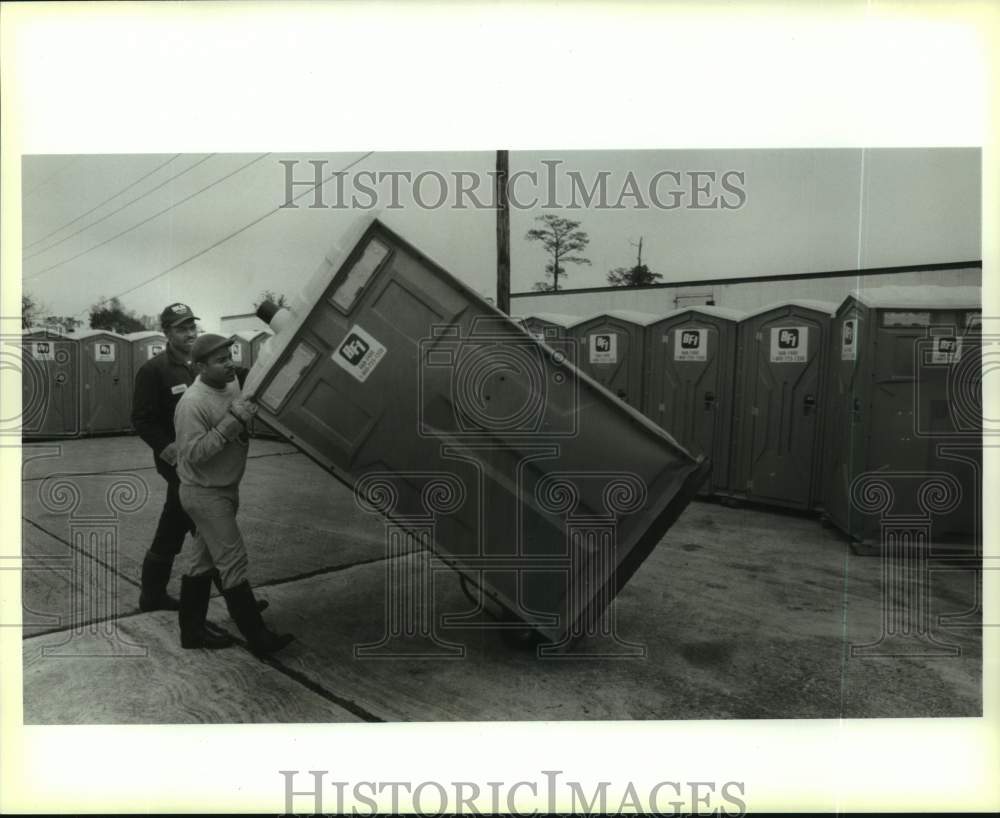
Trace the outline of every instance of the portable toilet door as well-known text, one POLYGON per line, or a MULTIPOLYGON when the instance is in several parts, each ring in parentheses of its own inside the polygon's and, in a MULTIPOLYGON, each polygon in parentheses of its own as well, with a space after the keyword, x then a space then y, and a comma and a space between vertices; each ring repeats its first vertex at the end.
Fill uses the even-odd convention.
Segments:
POLYGON ((642 407, 644 354, 644 334, 646 326, 660 317, 645 313, 617 310, 600 314, 576 324, 569 331, 579 342, 578 367, 621 400, 638 409, 642 407))
POLYGON ((712 464, 711 475, 701 489, 702 495, 723 492, 729 488, 730 455, 733 419, 733 399, 738 325, 746 313, 712 306, 695 306, 675 311, 645 328, 646 365, 643 413, 669 433, 691 453, 707 455, 712 464))
POLYGON ((535 313, 521 319, 521 325, 536 339, 544 342, 548 339, 559 339, 568 337, 569 329, 583 319, 558 313, 535 313))
POLYGON ((155 357, 166 349, 167 342, 164 334, 156 331, 141 331, 139 332, 129 333, 124 336, 132 344, 131 353, 133 380, 140 367, 149 360, 155 357))
POLYGON ((79 401, 79 345, 75 337, 43 331, 22 334, 22 398, 21 429, 23 438, 75 437, 79 434, 80 426, 79 401))
POLYGON ((978 287, 929 287, 914 288, 884 287, 851 293, 840 307, 833 323, 827 445, 831 458, 822 504, 827 518, 864 548, 880 547, 883 523, 889 518, 926 519, 933 542, 959 537, 969 542, 980 533, 982 446, 980 291, 978 287), (888 506, 870 504, 883 494, 888 506), (928 501, 927 491, 939 492, 939 499, 928 501))
POLYGON ((123 336, 113 332, 101 330, 91 330, 77 333, 80 363, 80 404, 81 434, 99 434, 131 431, 132 374, 131 343, 123 336))
POLYGON ((824 400, 828 332, 837 305, 812 301, 786 301, 749 313, 739 326, 737 345, 737 392, 734 427, 736 436, 732 474, 732 493, 756 502, 800 509, 812 509, 821 495, 822 411, 824 400))

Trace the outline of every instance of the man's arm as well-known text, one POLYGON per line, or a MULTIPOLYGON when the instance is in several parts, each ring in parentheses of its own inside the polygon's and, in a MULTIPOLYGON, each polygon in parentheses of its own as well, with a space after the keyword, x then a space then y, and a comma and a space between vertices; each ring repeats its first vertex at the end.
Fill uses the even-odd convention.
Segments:
POLYGON ((142 366, 136 375, 131 416, 132 426, 139 435, 152 449, 157 456, 171 441, 170 434, 163 424, 157 409, 160 397, 157 372, 149 366, 142 366))
POLYGON ((236 439, 245 428, 243 422, 230 412, 216 425, 212 425, 195 404, 183 399, 178 403, 175 413, 175 428, 177 436, 178 458, 192 464, 198 464, 210 458, 222 450, 229 441, 236 439))

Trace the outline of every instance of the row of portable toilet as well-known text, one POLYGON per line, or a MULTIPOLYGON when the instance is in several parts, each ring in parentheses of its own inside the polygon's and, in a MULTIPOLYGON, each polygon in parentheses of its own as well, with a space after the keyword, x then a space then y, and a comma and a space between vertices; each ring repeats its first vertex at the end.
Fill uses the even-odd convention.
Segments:
MULTIPOLYGON (((124 335, 102 330, 86 330, 67 335, 41 330, 22 334, 22 402, 21 423, 22 437, 32 439, 123 433, 131 430, 131 411, 135 374, 141 365, 166 349, 166 338, 162 333, 150 331, 124 335)), ((271 332, 237 332, 233 337, 233 357, 242 366, 250 367, 261 346, 271 332)))
POLYGON ((745 313, 712 306, 692 306, 660 316, 615 310, 584 319, 544 312, 521 319, 526 329, 540 340, 573 339, 579 368, 667 431, 692 452, 709 456, 714 468, 701 492, 801 510, 817 510, 858 541, 876 541, 886 509, 865 511, 865 497, 850 494, 854 480, 864 473, 891 473, 888 492, 897 504, 888 513, 905 515, 921 492, 913 475, 945 474, 961 500, 937 516, 935 535, 967 536, 978 532, 981 458, 981 377, 979 365, 980 288, 876 288, 854 293, 841 304, 792 300, 745 313))

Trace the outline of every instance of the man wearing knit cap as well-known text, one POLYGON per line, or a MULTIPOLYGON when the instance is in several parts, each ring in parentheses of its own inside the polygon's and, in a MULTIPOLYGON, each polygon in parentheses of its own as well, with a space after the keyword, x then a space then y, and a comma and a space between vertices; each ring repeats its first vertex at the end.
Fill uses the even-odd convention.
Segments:
POLYGON ((216 569, 228 611, 256 655, 264 655, 281 649, 294 639, 289 635, 276 635, 265 626, 247 576, 248 556, 236 519, 239 503, 239 483, 244 473, 249 443, 248 426, 257 408, 242 397, 231 353, 231 339, 207 333, 197 338, 191 349, 191 361, 199 374, 177 404, 174 420, 177 437, 177 471, 180 478, 180 502, 197 527, 187 572, 182 579, 179 620, 183 648, 222 648, 232 643, 229 639, 206 630, 205 623, 213 575, 216 569))

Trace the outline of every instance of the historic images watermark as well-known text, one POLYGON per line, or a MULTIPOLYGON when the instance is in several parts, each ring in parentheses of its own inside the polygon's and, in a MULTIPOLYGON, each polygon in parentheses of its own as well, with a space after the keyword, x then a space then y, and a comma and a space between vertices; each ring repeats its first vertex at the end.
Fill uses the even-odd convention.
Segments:
MULTIPOLYGON (((517 170, 507 175, 505 189, 508 206, 516 210, 548 209, 645 210, 736 210, 747 204, 746 175, 742 170, 661 169, 651 174, 605 170, 587 174, 571 168, 561 159, 540 160, 539 167, 517 170)), ((301 160, 278 160, 283 168, 283 208, 311 208, 364 210, 381 209, 392 210, 415 206, 421 209, 497 209, 497 171, 452 171, 445 173, 432 169, 418 171, 334 170, 327 159, 301 160), (303 196, 312 188, 313 197, 303 196)))
POLYGON ((663 815, 705 814, 742 817, 747 811, 745 782, 740 781, 685 781, 663 780, 650 785, 640 785, 630 781, 623 784, 601 781, 595 785, 565 778, 563 770, 541 770, 535 780, 503 781, 345 781, 329 778, 329 770, 278 770, 283 779, 284 814, 323 814, 324 807, 336 814, 370 815, 411 813, 420 815, 545 814, 565 813, 590 815, 615 814, 663 815))
POLYGON ((579 381, 572 371, 577 345, 566 338, 545 343, 487 320, 475 320, 465 334, 453 325, 436 326, 420 343, 417 435, 439 441, 437 470, 371 471, 355 484, 355 499, 361 510, 383 518, 386 542, 385 633, 379 641, 355 646, 356 658, 416 657, 462 658, 465 647, 443 637, 444 630, 498 630, 535 647, 540 658, 644 658, 647 647, 627 641, 618 633, 613 598, 618 587, 620 520, 644 507, 649 492, 641 476, 627 471, 567 468, 563 448, 579 435, 579 381), (473 606, 465 611, 446 605, 436 580, 452 574, 452 567, 460 571, 460 585, 473 606), (451 543, 436 561, 428 554, 435 542, 451 543))

